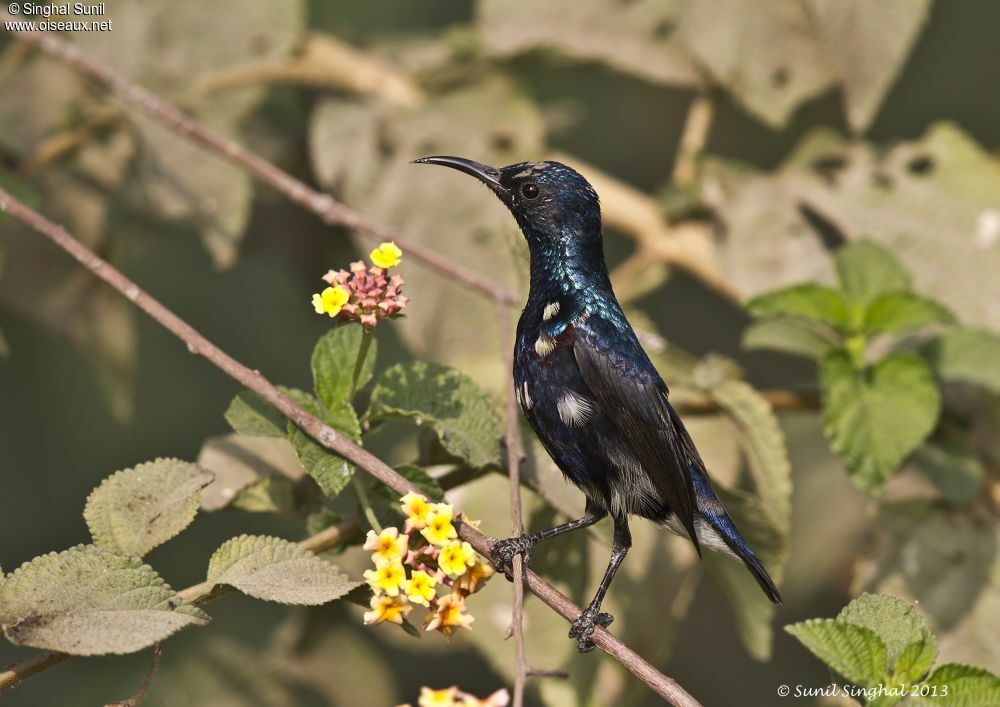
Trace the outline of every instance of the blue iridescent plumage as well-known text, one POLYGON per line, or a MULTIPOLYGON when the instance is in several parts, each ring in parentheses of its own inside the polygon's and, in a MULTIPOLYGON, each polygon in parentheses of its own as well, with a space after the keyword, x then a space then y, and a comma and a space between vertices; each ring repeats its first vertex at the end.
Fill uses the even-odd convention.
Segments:
POLYGON ((592 524, 610 514, 615 526, 611 561, 596 594, 570 631, 582 652, 593 647, 590 637, 595 625, 607 626, 613 617, 600 611, 601 602, 631 543, 628 516, 643 516, 690 538, 700 554, 703 545, 741 559, 773 602, 781 601, 777 588, 733 523, 710 484, 705 466, 681 420, 668 402, 668 389, 640 344, 614 296, 604 261, 599 200, 591 185, 577 172, 558 162, 524 162, 497 169, 457 157, 429 157, 416 161, 452 167, 476 177, 491 189, 514 215, 530 247, 530 294, 517 326, 513 372, 518 404, 542 443, 564 474, 584 491, 587 501, 584 517, 551 529, 497 542, 493 548, 494 562, 505 568, 515 553, 527 556, 538 541, 592 524))

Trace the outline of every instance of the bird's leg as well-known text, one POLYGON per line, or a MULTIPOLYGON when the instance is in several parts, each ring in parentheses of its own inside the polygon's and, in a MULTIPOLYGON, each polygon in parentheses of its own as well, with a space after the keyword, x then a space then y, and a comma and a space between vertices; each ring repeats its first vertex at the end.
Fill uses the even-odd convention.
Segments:
POLYGON ((578 618, 572 623, 569 636, 577 639, 579 653, 588 652, 594 648, 594 644, 590 638, 597 624, 605 628, 611 624, 613 617, 608 613, 600 611, 602 601, 618 569, 625 558, 631 545, 631 536, 627 521, 627 516, 618 517, 614 517, 614 533, 611 557, 605 573, 594 597, 578 618))
POLYGON ((584 515, 580 518, 551 528, 533 533, 495 541, 491 549, 491 560, 495 567, 503 571, 508 579, 512 579, 511 572, 511 563, 514 556, 520 554, 523 558, 525 566, 529 563, 531 551, 541 541, 579 529, 593 525, 604 517, 608 513, 602 508, 594 507, 588 502, 584 515))

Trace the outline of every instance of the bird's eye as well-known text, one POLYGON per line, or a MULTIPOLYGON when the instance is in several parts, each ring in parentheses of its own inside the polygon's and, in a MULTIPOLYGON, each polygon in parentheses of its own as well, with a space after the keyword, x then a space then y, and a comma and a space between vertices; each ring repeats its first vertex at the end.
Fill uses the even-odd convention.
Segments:
POLYGON ((540 192, 538 186, 533 183, 525 183, 521 188, 521 192, 523 196, 527 199, 532 200, 538 197, 540 192))

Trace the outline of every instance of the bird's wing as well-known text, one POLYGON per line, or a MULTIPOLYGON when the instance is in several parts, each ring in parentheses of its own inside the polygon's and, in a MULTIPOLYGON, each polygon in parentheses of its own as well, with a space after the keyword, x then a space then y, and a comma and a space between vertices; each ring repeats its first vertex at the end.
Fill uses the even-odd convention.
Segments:
POLYGON ((668 402, 666 387, 641 353, 642 365, 637 371, 633 362, 617 361, 616 355, 595 345, 585 328, 575 327, 568 335, 578 367, 584 380, 605 413, 626 438, 639 460, 643 469, 684 527, 699 553, 700 549, 694 525, 697 503, 689 468, 690 462, 703 466, 693 443, 668 402))

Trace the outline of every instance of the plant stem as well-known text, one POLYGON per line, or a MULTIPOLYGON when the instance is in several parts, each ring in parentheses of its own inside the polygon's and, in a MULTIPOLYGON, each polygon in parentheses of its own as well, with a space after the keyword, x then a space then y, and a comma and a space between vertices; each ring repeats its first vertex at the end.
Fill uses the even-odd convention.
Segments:
POLYGON ((361 341, 353 372, 349 397, 352 401, 358 387, 358 383, 364 364, 365 359, 370 348, 372 340, 374 336, 374 332, 366 327, 362 327, 363 332, 361 341))
POLYGON ((378 520, 364 486, 357 473, 353 473, 351 479, 352 490, 361 507, 365 517, 372 529, 377 533, 381 534, 383 529, 378 520))

